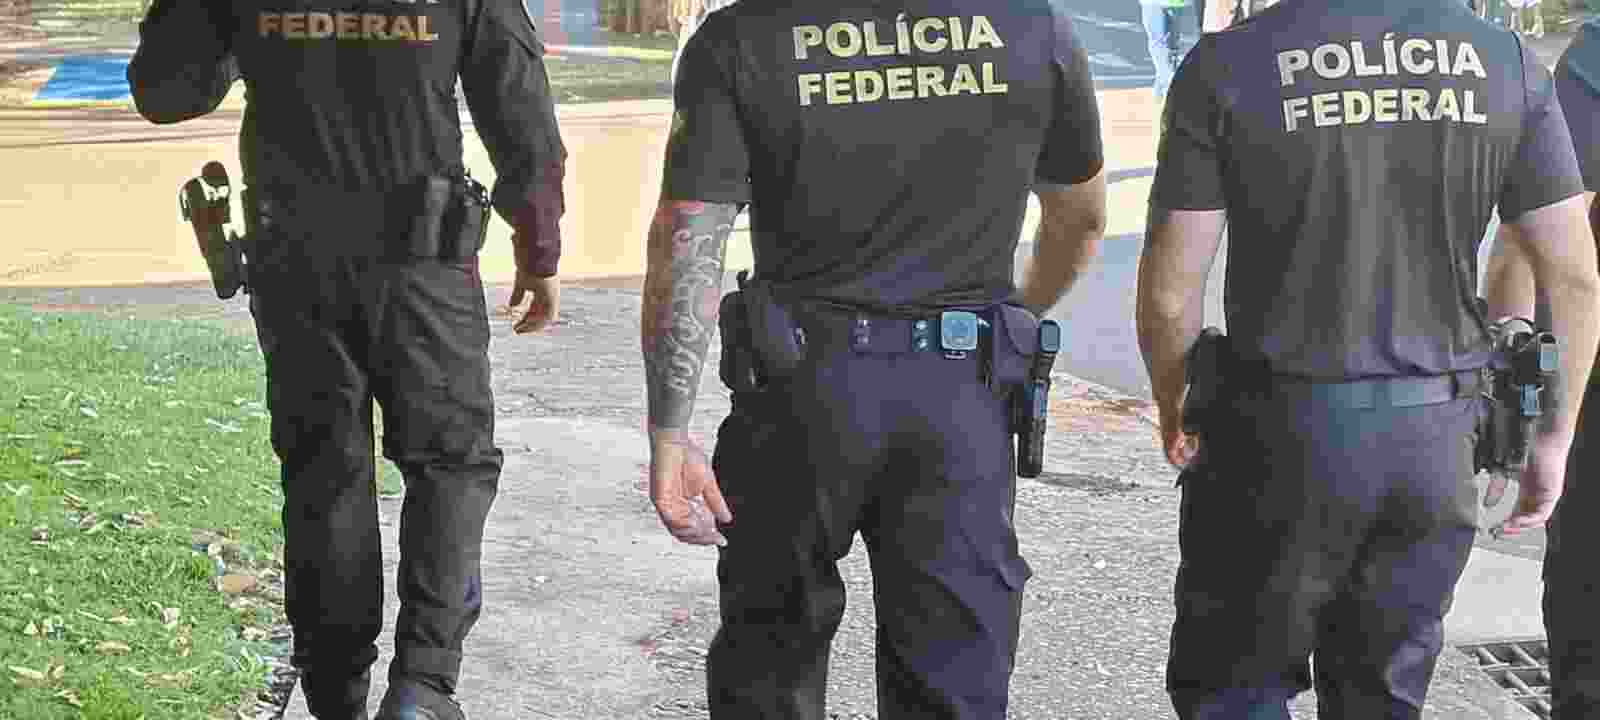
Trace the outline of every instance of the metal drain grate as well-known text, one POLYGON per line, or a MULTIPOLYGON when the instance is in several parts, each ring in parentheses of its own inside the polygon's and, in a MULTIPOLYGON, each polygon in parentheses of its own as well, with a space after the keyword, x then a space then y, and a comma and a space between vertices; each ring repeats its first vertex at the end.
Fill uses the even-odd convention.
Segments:
POLYGON ((1551 698, 1548 644, 1543 638, 1525 640, 1503 641, 1463 645, 1457 647, 1476 661, 1480 670, 1489 675, 1498 685, 1511 693, 1511 698, 1543 719, 1551 716, 1551 698))

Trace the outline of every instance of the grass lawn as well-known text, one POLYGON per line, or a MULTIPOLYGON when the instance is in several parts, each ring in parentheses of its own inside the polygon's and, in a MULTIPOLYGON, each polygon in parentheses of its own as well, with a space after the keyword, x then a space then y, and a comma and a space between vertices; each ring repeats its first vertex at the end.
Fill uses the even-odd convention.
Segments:
POLYGON ((545 61, 554 99, 558 104, 656 98, 671 97, 670 60, 664 61, 600 58, 571 55, 553 55, 546 55, 545 61))
POLYGON ((261 657, 273 651, 262 629, 280 618, 281 602, 270 594, 240 589, 272 573, 281 539, 276 468, 267 439, 260 357, 250 340, 205 323, 117 319, 93 315, 39 314, 0 304, 0 659, 0 719, 176 720, 234 717, 234 710, 260 690, 267 674, 261 657))

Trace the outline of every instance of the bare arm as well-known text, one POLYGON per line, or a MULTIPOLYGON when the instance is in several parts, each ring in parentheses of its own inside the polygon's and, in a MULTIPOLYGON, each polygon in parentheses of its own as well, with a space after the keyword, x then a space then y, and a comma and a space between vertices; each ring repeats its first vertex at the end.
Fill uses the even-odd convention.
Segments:
POLYGON ((1104 236, 1106 220, 1106 188, 1103 171, 1086 182, 1073 185, 1052 184, 1035 186, 1034 191, 1040 202, 1041 217, 1035 240, 1033 256, 1026 270, 1018 295, 1024 305, 1041 317, 1060 301, 1093 259, 1104 236))
POLYGON ((1516 227, 1502 223, 1498 228, 1486 271, 1485 296, 1488 306, 1488 317, 1491 321, 1506 317, 1534 318, 1535 309, 1535 289, 1532 269, 1520 246, 1522 239, 1513 237, 1517 232, 1516 227))
POLYGON ((663 200, 652 224, 648 240, 646 277, 644 282, 641 341, 646 369, 649 428, 653 437, 687 442, 687 432, 711 338, 716 330, 726 245, 737 211, 736 205, 663 200))
MULTIPOLYGON (((1589 194, 1583 194, 1524 213, 1510 223, 1513 231, 1506 236, 1531 269, 1534 287, 1545 289, 1551 302, 1552 329, 1562 344, 1560 376, 1572 381, 1559 383, 1561 392, 1555 412, 1547 414, 1541 432, 1545 440, 1565 447, 1571 441, 1578 411, 1588 382, 1580 380, 1589 378, 1600 341, 1600 270, 1597 266, 1595 241, 1588 219, 1589 194)), ((1511 297, 1511 285, 1507 282, 1491 293, 1511 297)), ((1531 302, 1531 297, 1519 296, 1505 302, 1531 302)))
POLYGON ((1179 417, 1185 385, 1185 353, 1198 335, 1204 318, 1204 292, 1207 277, 1220 245, 1226 212, 1219 210, 1193 211, 1163 209, 1151 207, 1147 238, 1139 263, 1136 308, 1136 322, 1140 346, 1150 378, 1153 395, 1161 413, 1163 432, 1168 433, 1179 426, 1179 417))

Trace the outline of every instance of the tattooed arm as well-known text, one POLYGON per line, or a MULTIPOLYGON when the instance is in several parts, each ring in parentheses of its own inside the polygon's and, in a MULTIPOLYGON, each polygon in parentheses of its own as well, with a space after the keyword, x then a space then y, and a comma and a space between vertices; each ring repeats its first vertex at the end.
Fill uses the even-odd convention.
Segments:
POLYGON ((688 429, 712 334, 716 331, 726 245, 738 207, 732 204, 663 200, 652 224, 648 239, 647 268, 642 300, 641 341, 647 380, 648 425, 652 451, 651 474, 652 497, 662 521, 676 538, 695 544, 725 544, 712 518, 731 523, 732 519, 702 452, 690 441, 688 429))

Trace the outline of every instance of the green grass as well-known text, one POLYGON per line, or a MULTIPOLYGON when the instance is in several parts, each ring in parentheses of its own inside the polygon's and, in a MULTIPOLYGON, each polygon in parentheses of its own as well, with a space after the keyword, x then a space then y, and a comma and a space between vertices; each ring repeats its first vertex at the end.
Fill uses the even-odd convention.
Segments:
POLYGON ((261 687, 267 669, 260 658, 271 649, 242 630, 271 621, 279 610, 266 600, 236 610, 213 586, 214 562, 192 547, 199 532, 227 540, 231 572, 249 572, 250 561, 267 565, 281 542, 276 467, 268 444, 260 355, 248 339, 204 323, 117 319, 93 315, 43 315, 0 304, 0 659, 0 719, 175 720, 233 717, 232 708, 261 687))
POLYGON ((615 59, 601 59, 578 56, 548 55, 545 59, 554 99, 558 103, 573 103, 655 98, 671 97, 670 61, 615 59))

